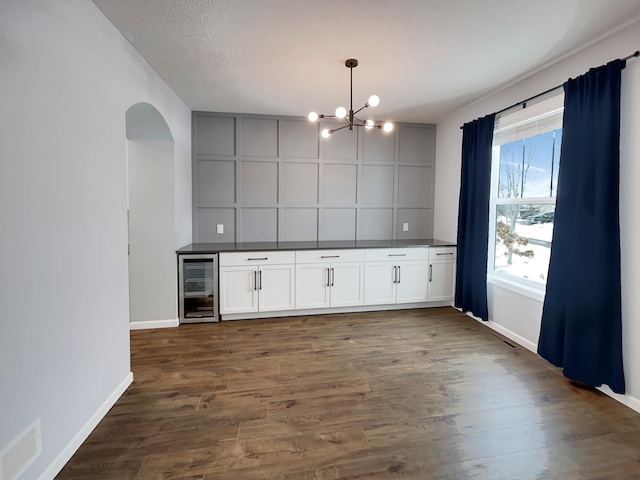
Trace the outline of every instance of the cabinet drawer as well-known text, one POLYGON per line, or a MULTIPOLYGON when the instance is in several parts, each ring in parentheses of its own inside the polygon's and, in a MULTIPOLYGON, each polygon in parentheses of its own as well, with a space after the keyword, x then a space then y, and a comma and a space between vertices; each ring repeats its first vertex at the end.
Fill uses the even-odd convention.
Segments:
POLYGON ((416 260, 427 260, 428 256, 427 247, 417 247, 415 248, 393 248, 367 249, 365 252, 365 261, 393 261, 416 260))
POLYGON ((220 257, 219 262, 220 266, 233 266, 256 265, 290 264, 295 263, 295 251, 258 251, 256 252, 244 252, 220 253, 220 257))
POLYGON ((364 250, 352 249, 347 250, 319 250, 297 251, 296 254, 296 263, 330 263, 353 262, 363 262, 365 257, 364 250))
POLYGON ((428 250, 429 260, 444 260, 453 258, 455 260, 457 252, 457 247, 453 246, 448 247, 430 247, 428 250))

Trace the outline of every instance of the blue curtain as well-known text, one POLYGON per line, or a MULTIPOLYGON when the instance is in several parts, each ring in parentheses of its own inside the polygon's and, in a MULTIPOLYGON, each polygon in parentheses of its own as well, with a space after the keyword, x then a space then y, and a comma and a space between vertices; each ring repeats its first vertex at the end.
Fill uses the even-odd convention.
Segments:
POLYGON ((617 60, 564 83, 565 105, 558 188, 550 262, 538 349, 538 353, 556 366, 562 367, 567 378, 594 386, 606 384, 616 393, 625 393, 622 353, 619 206, 619 146, 621 73, 626 61, 617 60))
POLYGON ((455 293, 455 306, 484 320, 488 320, 487 293, 487 275, 489 210, 493 131, 494 129, 495 113, 463 125, 461 173, 457 242, 456 284, 455 293))

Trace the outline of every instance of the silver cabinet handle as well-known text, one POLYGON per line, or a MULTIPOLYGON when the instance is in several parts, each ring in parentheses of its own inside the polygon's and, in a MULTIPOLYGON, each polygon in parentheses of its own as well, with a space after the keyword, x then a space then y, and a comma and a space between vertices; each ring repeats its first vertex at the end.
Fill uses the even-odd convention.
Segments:
POLYGON ((405 253, 402 254, 388 254, 389 257, 404 256, 408 255, 405 253))
POLYGON ((341 256, 339 255, 324 255, 319 258, 338 258, 341 256))
POLYGON ((331 269, 329 268, 327 268, 327 282, 326 286, 329 287, 331 286, 331 269))
POLYGON ((331 286, 334 286, 335 282, 335 271, 333 267, 331 269, 331 286))
POLYGON ((259 290, 262 290, 262 271, 259 271, 259 290))
POLYGON ((257 271, 258 270, 254 271, 254 290, 258 290, 258 284, 257 275, 257 271))
POLYGON ((437 256, 446 255, 453 255, 453 252, 449 252, 445 253, 436 253, 437 256))
POLYGON ((398 275, 398 279, 397 283, 401 283, 401 268, 399 265, 397 268, 398 275))
POLYGON ((395 266, 393 266, 393 283, 397 283, 397 267, 395 266))
POLYGON ((429 282, 433 281, 432 280, 432 266, 430 263, 429 268, 429 282))
POLYGON ((268 257, 263 257, 261 258, 249 258, 246 260, 251 261, 255 261, 268 260, 268 257))

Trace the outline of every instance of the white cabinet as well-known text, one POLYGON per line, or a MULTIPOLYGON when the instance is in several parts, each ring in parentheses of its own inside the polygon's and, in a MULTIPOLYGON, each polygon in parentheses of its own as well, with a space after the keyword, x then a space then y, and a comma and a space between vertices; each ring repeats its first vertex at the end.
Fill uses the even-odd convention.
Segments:
POLYGON ((296 309, 304 309, 355 306, 363 304, 364 282, 364 250, 320 250, 316 251, 296 251, 296 309))
POLYGON ((428 301, 446 301, 453 300, 455 289, 455 275, 456 247, 429 247, 428 301))
POLYGON ((295 303, 295 252, 249 252, 245 253, 220 253, 219 279, 220 299, 220 314, 228 314, 293 310, 295 303))
POLYGON ((454 298, 454 289, 456 247, 412 247, 408 248, 381 248, 254 252, 241 252, 219 253, 219 292, 220 314, 235 318, 259 317, 261 312, 285 312, 294 310, 327 309, 342 307, 355 307, 399 304, 419 304, 427 302, 448 302, 454 298))
POLYGON ((365 284, 364 305, 370 305, 408 303, 417 303, 427 301, 427 281, 428 257, 427 248, 418 248, 378 249, 372 249, 365 252, 365 284))

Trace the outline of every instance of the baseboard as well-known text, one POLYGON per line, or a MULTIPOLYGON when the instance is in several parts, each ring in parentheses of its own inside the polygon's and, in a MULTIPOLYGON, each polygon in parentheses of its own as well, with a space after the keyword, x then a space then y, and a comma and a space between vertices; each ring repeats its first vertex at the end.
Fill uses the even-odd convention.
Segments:
POLYGON ((311 309, 303 309, 280 311, 252 313, 224 314, 220 316, 222 321, 284 317, 332 314, 365 312, 378 311, 383 311, 426 308, 451 306, 451 301, 439 301, 435 302, 426 302, 399 304, 367 305, 362 305, 346 307, 338 307, 311 309))
POLYGON ((630 408, 639 413, 640 413, 640 399, 627 394, 623 395, 615 393, 608 386, 604 385, 596 388, 602 392, 630 408))
POLYGON ((517 343, 521 346, 532 352, 537 354, 537 344, 534 343, 521 336, 502 326, 492 321, 487 322, 483 322, 490 328, 513 341, 517 343))
POLYGON ((129 372, 123 380, 84 425, 75 435, 40 476, 38 480, 53 480, 69 460, 91 433, 133 381, 133 373, 129 372))
POLYGON ((163 328, 173 328, 179 326, 179 319, 174 319, 162 320, 136 321, 130 322, 130 330, 148 329, 163 328))

